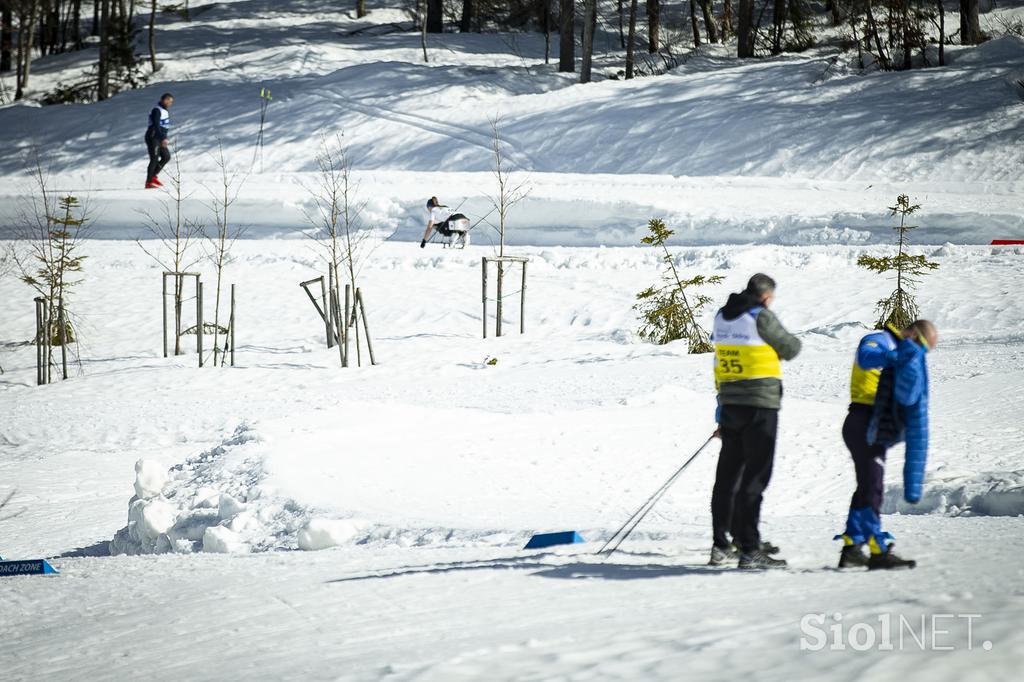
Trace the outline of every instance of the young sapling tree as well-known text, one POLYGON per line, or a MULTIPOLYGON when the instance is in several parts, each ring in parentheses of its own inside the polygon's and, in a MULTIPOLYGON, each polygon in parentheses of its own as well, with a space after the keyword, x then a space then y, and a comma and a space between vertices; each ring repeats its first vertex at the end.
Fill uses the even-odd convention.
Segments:
MULTIPOLYGON (((223 353, 225 358, 220 357, 219 337, 222 333, 227 334, 231 331, 220 324, 222 292, 225 268, 234 260, 232 253, 235 242, 245 233, 243 228, 232 223, 233 215, 231 210, 236 201, 247 177, 239 171, 230 169, 230 165, 225 156, 222 143, 218 140, 218 154, 214 159, 218 169, 218 183, 216 188, 206 188, 210 196, 209 207, 213 214, 214 222, 213 230, 204 231, 207 258, 214 267, 215 275, 215 303, 213 327, 214 341, 214 366, 218 365, 218 358, 222 364, 228 353, 223 353)), ((197 333, 203 333, 204 329, 197 329, 197 333)))
POLYGON ((896 288, 889 296, 877 302, 876 309, 878 316, 876 326, 881 329, 890 324, 898 329, 904 329, 919 317, 919 309, 913 292, 917 287, 921 278, 931 270, 938 268, 939 264, 928 260, 924 255, 910 255, 907 251, 910 232, 918 226, 907 224, 907 219, 921 208, 919 204, 913 204, 907 195, 902 194, 897 197, 896 205, 888 207, 891 217, 899 216, 899 224, 893 228, 897 234, 897 255, 878 257, 863 255, 858 258, 857 265, 880 274, 895 273, 896 288))
MULTIPOLYGON (((184 190, 178 154, 176 148, 172 156, 172 166, 168 185, 165 189, 166 197, 162 203, 161 212, 155 215, 143 210, 147 230, 156 243, 155 247, 141 240, 135 240, 141 250, 161 266, 165 272, 183 273, 194 267, 200 259, 191 252, 204 230, 197 220, 183 216, 183 205, 190 196, 184 190)), ((184 277, 175 275, 173 292, 174 326, 174 355, 181 355, 182 320, 184 277)))
POLYGON ((720 276, 696 275, 684 280, 676 265, 676 258, 668 249, 667 242, 674 234, 661 219, 654 218, 648 222, 649 234, 641 239, 641 243, 653 247, 661 252, 660 258, 663 268, 660 284, 649 287, 637 294, 638 301, 633 307, 640 314, 641 326, 637 333, 643 339, 658 344, 663 344, 682 339, 687 341, 689 354, 708 353, 714 350, 707 331, 700 324, 699 317, 702 310, 712 301, 710 297, 694 290, 701 286, 718 284, 724 279, 720 276))
MULTIPOLYGON (((87 233, 89 221, 87 208, 75 197, 70 195, 57 198, 48 186, 48 175, 36 155, 28 167, 36 187, 20 211, 18 235, 20 247, 11 253, 21 281, 33 288, 44 302, 48 324, 36 342, 52 350, 55 345, 61 349, 62 378, 68 379, 68 345, 77 343, 78 337, 69 305, 71 290, 83 280, 79 277, 85 257, 81 252, 81 242, 87 233)), ((46 375, 50 376, 53 357, 45 357, 46 375)))
POLYGON ((528 196, 531 189, 528 178, 520 177, 508 159, 506 144, 501 136, 500 128, 501 120, 496 116, 490 120, 492 135, 492 172, 496 185, 496 194, 491 197, 493 211, 497 216, 497 225, 492 225, 498 236, 498 251, 496 292, 496 312, 499 328, 503 313, 503 288, 505 269, 505 263, 499 259, 505 256, 506 231, 511 210, 528 196))
POLYGON ((343 279, 350 285, 353 302, 351 313, 344 322, 346 329, 354 327, 357 365, 361 367, 360 333, 356 318, 355 295, 359 287, 359 276, 363 266, 376 247, 374 232, 366 226, 363 217, 366 201, 360 197, 358 181, 354 178, 351 154, 344 142, 343 136, 339 134, 332 139, 322 134, 316 161, 316 180, 312 185, 304 187, 312 201, 312 209, 305 211, 305 218, 313 229, 311 236, 317 244, 317 250, 325 261, 335 288, 333 295, 339 297, 343 279))

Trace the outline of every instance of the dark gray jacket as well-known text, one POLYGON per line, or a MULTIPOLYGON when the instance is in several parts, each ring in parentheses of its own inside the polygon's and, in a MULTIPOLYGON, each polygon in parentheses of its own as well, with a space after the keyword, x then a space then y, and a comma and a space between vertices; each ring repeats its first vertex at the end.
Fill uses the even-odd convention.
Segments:
MULTIPOLYGON (((780 409, 783 383, 777 378, 763 378, 721 383, 719 390, 719 405, 741 405, 772 409, 780 409)), ((785 329, 773 312, 763 307, 757 315, 756 322, 758 333, 767 344, 772 347, 782 360, 791 360, 797 356, 801 349, 801 341, 785 329)), ((720 311, 725 319, 732 320, 761 305, 756 297, 744 291, 738 294, 732 294, 727 303, 720 311)))

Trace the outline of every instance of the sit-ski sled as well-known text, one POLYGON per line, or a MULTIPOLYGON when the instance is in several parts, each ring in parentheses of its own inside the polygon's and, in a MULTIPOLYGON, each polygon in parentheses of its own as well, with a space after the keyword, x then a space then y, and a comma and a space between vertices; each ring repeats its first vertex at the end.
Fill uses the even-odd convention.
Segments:
POLYGON ((441 237, 440 242, 444 248, 464 248, 469 245, 471 225, 470 219, 461 213, 455 213, 442 223, 435 226, 435 233, 441 237))

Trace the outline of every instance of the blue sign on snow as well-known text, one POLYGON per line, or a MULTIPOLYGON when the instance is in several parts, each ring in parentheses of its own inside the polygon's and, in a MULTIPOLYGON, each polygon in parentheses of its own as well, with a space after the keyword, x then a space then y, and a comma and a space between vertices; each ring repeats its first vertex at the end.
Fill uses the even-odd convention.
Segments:
POLYGON ((33 575, 56 574, 60 573, 45 560, 41 559, 36 560, 6 561, 0 561, 0 577, 19 575, 33 575))
POLYGON ((535 549, 561 545, 582 543, 586 541, 575 531, 560 532, 537 534, 533 535, 527 544, 523 549, 535 549))

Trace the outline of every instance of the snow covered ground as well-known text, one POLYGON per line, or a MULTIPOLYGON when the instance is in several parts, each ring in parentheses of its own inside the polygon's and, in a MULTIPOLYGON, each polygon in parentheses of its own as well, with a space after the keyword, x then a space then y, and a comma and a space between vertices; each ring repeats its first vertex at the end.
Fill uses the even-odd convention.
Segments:
MULTIPOLYGON (((89 190, 97 238, 86 242, 85 280, 75 295, 83 363, 71 381, 35 388, 32 292, 12 277, 0 278, 0 494, 17 493, 0 519, 0 553, 9 558, 50 556, 61 576, 0 580, 0 669, 5 679, 674 680, 1006 680, 1023 664, 1024 551, 1024 317, 1019 297, 1024 247, 984 247, 992 237, 1024 237, 1019 86, 1024 43, 1009 37, 972 50, 951 49, 952 66, 903 74, 824 73, 820 53, 740 65, 711 50, 664 77, 578 86, 542 65, 537 37, 444 35, 427 66, 418 63, 416 35, 343 36, 362 25, 326 3, 249 2, 199 5, 192 27, 162 15, 160 83, 95 106, 0 106, 0 212, 8 221, 25 186, 17 158, 31 140, 51 151, 59 189, 89 190), (699 457, 618 554, 605 561, 592 553, 713 431, 714 396, 708 357, 637 341, 634 295, 657 279, 658 254, 633 246, 649 217, 658 215, 678 231, 680 268, 726 278, 708 291, 718 305, 758 270, 777 277, 779 317, 805 341, 803 354, 788 366, 776 474, 765 501, 765 535, 781 546, 793 570, 756 576, 705 567, 715 446, 699 457), (923 203, 916 249, 941 265, 921 284, 920 308, 940 328, 940 347, 931 355, 933 428, 925 499, 915 508, 900 503, 901 449, 893 451, 885 522, 918 569, 894 574, 833 572, 854 474, 840 437, 853 347, 892 284, 855 266, 859 254, 884 252, 892 224, 884 209, 904 190, 923 203), (197 369, 194 353, 165 360, 160 350, 160 269, 131 238, 144 235, 138 211, 158 209, 162 193, 139 191, 141 121, 157 93, 170 88, 193 216, 202 217, 216 139, 246 167, 251 160, 259 82, 274 90, 263 173, 249 175, 240 197, 238 219, 251 227, 226 275, 238 288, 238 367, 197 369), (361 273, 378 366, 342 370, 299 283, 325 269, 313 242, 300 235, 318 132, 343 130, 357 154, 369 221, 387 235, 361 273), (488 116, 502 114, 514 162, 534 186, 529 200, 513 213, 508 241, 530 259, 525 334, 480 340, 480 259, 493 253, 483 226, 468 250, 418 249, 422 201, 433 193, 477 216, 488 211, 488 116), (578 529, 589 543, 550 551, 522 551, 531 532, 578 529), (888 623, 892 640, 854 650, 868 626, 881 639, 888 623), (128 508, 137 491, 158 503, 128 508)), ((65 80, 90 57, 66 54, 37 64, 36 88, 65 80)), ((369 22, 402 21, 402 13, 377 5, 369 22)))
MULTIPOLYGON (((1020 664, 1021 532, 1022 317, 1013 289, 1019 281, 1022 249, 944 246, 925 250, 942 265, 923 287, 921 303, 944 335, 933 357, 933 445, 924 515, 886 517, 903 551, 922 562, 913 573, 848 575, 830 572, 853 474, 839 436, 851 350, 886 283, 852 266, 859 247, 700 247, 680 250, 686 268, 728 277, 713 293, 718 301, 757 268, 780 279, 778 314, 805 339, 806 351, 789 366, 776 476, 766 501, 766 534, 783 547, 795 570, 782 575, 745 576, 702 568, 709 540, 707 508, 715 451, 698 459, 620 553, 603 562, 590 554, 712 431, 713 395, 706 358, 636 342, 630 298, 655 275, 655 255, 639 249, 531 248, 527 335, 479 340, 479 246, 462 252, 425 252, 405 243, 382 246, 364 275, 379 367, 341 370, 298 283, 315 271, 307 243, 292 241, 243 241, 230 277, 240 285, 239 368, 198 370, 194 354, 164 361, 159 352, 158 273, 129 241, 90 242, 92 279, 82 286, 84 376, 42 389, 31 387, 33 349, 8 345, 30 335, 30 305, 4 305, 1 322, 6 337, 0 491, 16 488, 18 517, 2 524, 5 556, 54 556, 60 578, 4 580, 0 656, 14 675, 112 679, 142 671, 159 679, 641 679, 720 679, 747 672, 768 679, 899 679, 917 670, 932 679, 997 679, 1020 664), (192 459, 176 495, 228 493, 246 509, 206 508, 216 526, 223 512, 236 555, 102 556, 125 524, 138 459, 171 466, 192 459), (921 652, 906 633, 906 652, 800 651, 802 617, 820 613, 875 625, 879 616, 931 621, 933 614, 980 614, 969 651, 964 619, 938 622, 938 644, 956 652, 921 652), (323 552, 265 551, 294 549, 309 519, 349 520, 350 540, 323 552), (578 528, 592 544, 555 552, 521 552, 530 532, 578 528), (957 496, 966 486, 978 496, 966 509, 957 496), (153 645, 181 654, 154 658, 153 645)), ((21 284, 0 285, 3 301, 27 300, 21 284)), ((899 454, 895 454, 890 485, 898 495, 899 454)))

